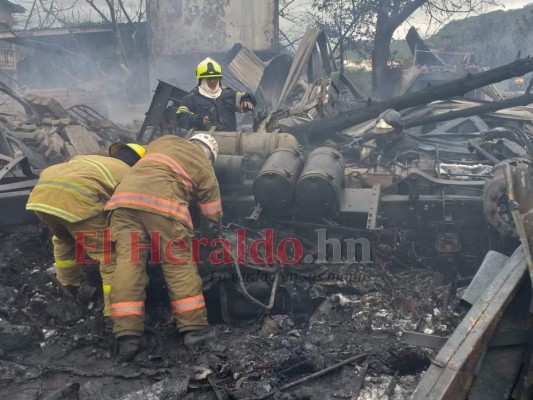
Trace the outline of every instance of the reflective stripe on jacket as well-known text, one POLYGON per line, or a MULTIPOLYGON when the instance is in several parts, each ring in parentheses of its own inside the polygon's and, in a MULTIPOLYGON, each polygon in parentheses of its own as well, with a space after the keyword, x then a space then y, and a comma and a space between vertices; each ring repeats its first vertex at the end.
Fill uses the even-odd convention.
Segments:
POLYGON ((110 210, 122 207, 143 210, 172 218, 181 222, 186 226, 193 228, 188 208, 190 202, 197 201, 203 218, 216 222, 220 221, 222 214, 222 208, 218 183, 212 165, 205 155, 202 145, 196 141, 191 142, 176 136, 166 135, 146 145, 147 155, 132 168, 131 172, 118 186, 112 198, 106 205, 105 209, 110 210))
POLYGON ((43 170, 37 183, 30 195, 25 209, 54 215, 69 222, 78 222, 95 216, 102 211, 106 201, 110 199, 116 186, 131 169, 127 164, 115 158, 96 155, 82 155, 74 157, 67 162, 51 166, 43 170))

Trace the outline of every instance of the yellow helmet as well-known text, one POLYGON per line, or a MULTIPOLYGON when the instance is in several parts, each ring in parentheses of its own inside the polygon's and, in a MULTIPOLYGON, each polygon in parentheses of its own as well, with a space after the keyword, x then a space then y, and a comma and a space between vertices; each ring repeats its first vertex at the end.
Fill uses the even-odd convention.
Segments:
POLYGON ((372 133, 381 134, 393 132, 401 132, 403 129, 403 125, 402 118, 400 113, 393 109, 387 109, 382 113, 378 116, 372 133))
POLYGON ((117 153, 120 148, 127 147, 134 151, 141 159, 146 153, 146 149, 142 146, 138 144, 134 143, 130 143, 126 144, 119 142, 114 142, 116 143, 112 143, 109 149, 109 156, 113 156, 117 153))
POLYGON ((196 76, 198 80, 205 78, 222 78, 222 69, 220 65, 215 61, 210 58, 205 58, 197 67, 196 72, 196 76))

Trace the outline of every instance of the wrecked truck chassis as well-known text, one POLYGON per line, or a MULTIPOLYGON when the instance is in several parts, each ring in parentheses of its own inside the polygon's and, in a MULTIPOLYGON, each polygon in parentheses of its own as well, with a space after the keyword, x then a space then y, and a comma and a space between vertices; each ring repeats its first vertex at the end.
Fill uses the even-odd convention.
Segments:
POLYGON ((328 168, 324 163, 312 175, 313 190, 299 185, 307 175, 305 171, 311 168, 305 166, 286 149, 274 152, 259 171, 244 173, 247 178, 242 185, 226 185, 222 179, 220 184, 226 219, 239 222, 252 229, 276 228, 281 237, 292 234, 308 245, 306 251, 313 252, 313 242, 316 246, 316 230, 325 229, 336 237, 364 237, 370 240, 375 251, 384 245, 391 252, 398 252, 403 264, 412 266, 421 265, 452 271, 456 270, 461 266, 466 270, 475 271, 486 252, 494 246, 503 245, 498 230, 489 227, 483 211, 483 194, 486 177, 472 175, 471 180, 442 179, 416 168, 408 168, 405 176, 387 187, 376 183, 370 188, 353 187, 346 179, 335 185, 335 162, 328 168), (280 154, 285 154, 287 162, 278 159, 280 154))
MULTIPOLYGON (((336 149, 320 146, 305 157, 293 136, 281 133, 213 132, 222 153, 214 168, 220 185, 225 218, 259 235, 261 229, 275 229, 278 241, 291 236, 303 244, 305 256, 312 261, 298 260, 296 264, 305 268, 305 273, 315 273, 325 266, 317 264, 317 231, 322 230, 328 234, 324 239, 368 239, 372 250, 373 262, 379 263, 382 258, 392 258, 398 266, 434 268, 452 276, 458 272, 464 276, 472 275, 488 250, 505 246, 495 229, 487 229, 487 222, 483 211, 485 178, 472 172, 466 181, 434 174, 441 169, 439 159, 424 163, 414 162, 397 174, 390 174, 391 180, 388 184, 376 183, 366 188, 355 185, 347 179, 344 159, 336 149)), ((261 295, 250 293, 247 283, 238 278, 233 280, 242 296, 260 308, 271 310, 278 287, 278 268, 266 268, 250 263, 235 263, 228 268, 238 277, 258 267, 272 276, 267 285, 260 288, 261 295)), ((35 180, 23 183, 25 178, 15 178, 27 190, 16 193, 19 209, 4 207, 12 216, 4 220, 4 225, 24 223, 35 218, 22 208, 35 180)), ((204 259, 207 268, 200 268, 203 278, 209 277, 217 267, 209 267, 208 259, 204 259)), ((0 184, 9 194, 10 186, 0 184)), ((362 261, 342 259, 344 263, 362 261)), ((464 162, 459 154, 459 163, 464 162)))
MULTIPOLYGON (((272 310, 275 306, 276 295, 280 295, 285 308, 276 308, 282 312, 301 306, 291 301, 286 301, 291 283, 279 278, 283 274, 296 274, 306 279, 317 277, 327 268, 324 263, 316 263, 318 232, 326 232, 326 241, 335 238, 340 240, 365 238, 369 241, 372 251, 372 263, 379 263, 382 258, 392 257, 399 266, 416 266, 431 267, 453 275, 459 270, 466 276, 474 272, 486 252, 491 248, 497 236, 491 230, 487 230, 483 213, 482 182, 438 181, 432 183, 447 192, 476 189, 479 195, 463 194, 419 194, 427 190, 428 178, 420 171, 411 171, 404 194, 382 194, 380 186, 376 185, 372 188, 339 188, 337 216, 333 215, 329 209, 314 213, 293 204, 278 210, 266 208, 256 220, 249 218, 257 204, 253 194, 254 181, 250 176, 260 176, 257 172, 244 171, 247 180, 239 188, 240 192, 235 192, 235 175, 242 176, 243 160, 230 160, 221 167, 225 172, 225 178, 219 179, 226 220, 238 222, 227 229, 224 236, 235 242, 235 231, 241 227, 251 233, 246 240, 264 239, 261 230, 272 229, 276 232, 276 246, 282 238, 293 237, 303 244, 305 255, 311 255, 313 262, 305 262, 302 258, 296 266, 268 265, 256 265, 250 259, 243 263, 232 263, 223 267, 210 265, 208 256, 202 257, 203 263, 198 267, 207 290, 214 284, 225 287, 220 292, 220 302, 225 320, 255 315, 259 310, 272 310), (259 270, 262 278, 256 280, 250 279, 259 270), (235 173, 228 165, 240 171, 235 173), (234 307, 234 299, 239 306, 234 307), (456 183, 461 189, 454 188, 456 183), (218 278, 213 279, 214 272, 218 278)), ((15 225, 36 222, 34 215, 24 210, 24 205, 36 179, 19 178, 18 182, 0 184, 0 200, 6 199, 4 225, 15 225)), ((357 261, 363 261, 359 252, 357 261)), ((255 163, 252 169, 258 169, 255 163)))
MULTIPOLYGON (((419 264, 426 268, 430 267, 467 277, 470 265, 474 272, 487 249, 494 248, 499 235, 495 229, 489 228, 483 210, 485 181, 473 174, 468 181, 449 180, 433 176, 424 169, 411 168, 391 186, 376 184, 371 188, 352 187, 345 181, 341 187, 334 186, 333 192, 337 193, 338 209, 326 207, 314 212, 301 207, 294 201, 279 209, 265 208, 257 212, 256 217, 250 219, 257 204, 253 189, 255 180, 265 163, 257 156, 248 155, 226 160, 224 164, 226 178, 219 178, 226 218, 243 224, 229 226, 228 237, 235 229, 244 228, 261 238, 260 230, 272 228, 281 233, 301 238, 309 251, 316 255, 312 238, 316 236, 316 230, 323 229, 339 238, 366 236, 372 241, 376 263, 389 256, 401 266, 414 267, 419 264)), ((270 278, 255 281, 244 279, 212 279, 214 268, 208 265, 199 268, 206 287, 218 284, 222 319, 228 322, 238 319, 258 317, 264 309, 282 313, 293 312, 307 302, 313 307, 312 299, 300 297, 292 301, 290 291, 291 283, 282 282, 280 266, 257 266, 247 263, 242 265, 230 265, 226 270, 216 269, 217 273, 237 274, 238 267, 242 276, 259 270, 270 278)), ((438 386, 431 386, 429 395, 423 394, 419 398, 453 399, 465 397, 454 390, 461 390, 465 381, 474 386, 474 370, 469 365, 473 355, 483 352, 486 346, 484 341, 477 341, 471 353, 458 352, 448 365, 440 368, 438 379, 445 379, 450 392, 438 393, 438 386), (458 362, 465 359, 465 369, 455 371, 458 362)), ((317 274, 324 265, 303 265, 300 274, 317 274)), ((479 329, 488 334, 480 319, 479 324, 471 326, 474 333, 479 329)), ((515 295, 513 288, 508 294, 510 299, 515 295)), ((497 322, 499 315, 497 310, 493 321, 497 322)), ((299 178, 293 177, 290 182, 298 182, 299 178)), ((451 343, 463 342, 460 337, 451 343)), ((457 336, 463 331, 457 330, 457 336)))
MULTIPOLYGON (((321 210, 318 204, 309 204, 310 209, 305 207, 305 187, 301 176, 294 177, 302 171, 302 164, 287 177, 287 186, 283 186, 283 171, 288 170, 282 165, 279 176, 270 171, 261 171, 261 167, 268 167, 268 154, 261 157, 248 154, 243 156, 221 156, 221 161, 214 166, 219 179, 226 220, 236 222, 252 230, 274 228, 297 233, 308 230, 305 223, 317 223, 330 230, 339 232, 339 227, 348 227, 360 230, 360 235, 370 237, 375 247, 382 241, 391 240, 401 232, 405 236, 407 232, 413 239, 404 241, 405 247, 412 246, 413 250, 406 251, 406 262, 423 263, 435 266, 455 260, 455 264, 460 263, 462 258, 481 260, 497 236, 494 231, 485 229, 487 225, 483 210, 484 203, 483 194, 484 180, 467 181, 439 179, 415 168, 410 168, 404 178, 385 188, 378 184, 370 188, 340 187, 339 183, 330 188, 330 177, 337 173, 324 171, 323 185, 316 188, 321 192, 330 192, 327 205, 321 210), (283 204, 274 206, 268 202, 264 205, 265 193, 272 192, 280 184, 282 188, 303 187, 300 204, 294 204, 292 197, 298 199, 300 193, 289 194, 283 204), (267 175, 278 176, 280 181, 269 181, 267 175), (258 208, 263 209, 254 218, 258 208), (324 225, 323 218, 331 220, 324 225), (299 221, 305 224, 298 229, 299 221), (288 225, 279 221, 290 221, 288 225)), ((1 180, 0 194, 6 206, 1 208, 5 216, 2 220, 4 226, 22 224, 36 221, 32 214, 24 210, 25 201, 37 179, 19 173, 18 177, 5 177, 1 180)), ((321 182, 320 173, 311 173, 311 182, 321 182)))

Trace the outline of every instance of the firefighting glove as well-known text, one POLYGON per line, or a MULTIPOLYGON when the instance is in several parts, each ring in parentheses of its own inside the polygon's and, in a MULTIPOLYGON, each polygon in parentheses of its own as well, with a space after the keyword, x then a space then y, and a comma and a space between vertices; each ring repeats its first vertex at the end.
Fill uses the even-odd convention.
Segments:
POLYGON ((253 95, 249 93, 247 93, 242 97, 241 102, 241 103, 247 101, 253 104, 254 107, 258 106, 257 105, 257 101, 253 95))
POLYGON ((207 127, 203 121, 205 116, 207 115, 197 114, 199 115, 195 115, 194 119, 193 124, 196 128, 200 130, 208 128, 207 127))

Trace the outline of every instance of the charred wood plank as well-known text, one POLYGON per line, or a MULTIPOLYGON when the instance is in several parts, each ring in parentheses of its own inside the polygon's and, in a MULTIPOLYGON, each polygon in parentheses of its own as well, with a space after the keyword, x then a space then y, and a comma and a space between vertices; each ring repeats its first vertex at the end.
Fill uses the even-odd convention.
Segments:
POLYGON ((384 101, 369 101, 364 108, 342 113, 331 117, 316 120, 286 129, 291 133, 304 137, 312 138, 318 136, 343 130, 376 117, 382 112, 389 108, 399 111, 415 106, 429 103, 433 101, 447 99, 463 95, 475 89, 518 76, 521 76, 533 70, 533 59, 528 56, 505 65, 475 74, 468 74, 462 78, 438 85, 430 85, 423 89, 384 101))
POLYGON ((366 361, 363 365, 362 369, 356 379, 354 386, 354 390, 352 394, 352 399, 358 399, 361 390, 363 386, 365 377, 369 367, 368 361, 366 361))
POLYGON ((390 397, 394 392, 396 385, 398 379, 399 371, 396 371, 394 375, 388 385, 382 396, 382 399, 385 400, 389 399, 390 397))
POLYGON ((478 106, 470 107, 462 110, 454 111, 450 111, 441 114, 430 116, 407 122, 404 125, 405 128, 409 128, 427 124, 440 122, 477 115, 480 115, 500 110, 517 106, 525 106, 533 103, 533 94, 525 94, 523 95, 500 101, 492 102, 478 106))
POLYGON ((266 399, 270 397, 279 392, 281 392, 300 385, 309 381, 327 374, 344 366, 358 361, 369 356, 365 353, 360 355, 351 357, 347 359, 333 365, 311 374, 305 377, 285 385, 276 390, 270 392, 262 396, 254 399, 257 400, 261 400, 266 399))
POLYGON ((44 398, 44 400, 73 400, 78 399, 78 392, 80 387, 80 383, 68 383, 68 384, 52 393, 44 398))

